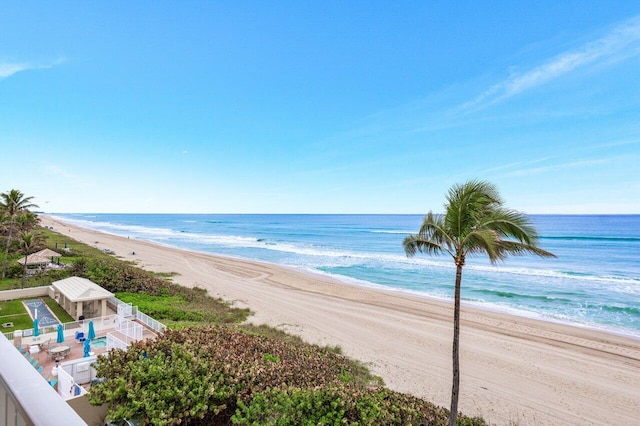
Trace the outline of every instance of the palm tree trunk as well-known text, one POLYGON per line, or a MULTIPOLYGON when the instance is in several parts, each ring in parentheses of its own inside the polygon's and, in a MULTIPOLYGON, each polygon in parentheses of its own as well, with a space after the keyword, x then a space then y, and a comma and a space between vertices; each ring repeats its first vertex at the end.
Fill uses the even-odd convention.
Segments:
POLYGON ((460 301, 462 270, 462 265, 457 265, 456 274, 454 304, 454 329, 452 354, 453 368, 453 374, 451 400, 449 422, 448 426, 455 426, 456 422, 458 409, 459 385, 460 376, 459 365, 459 343, 460 321, 460 301))
POLYGON ((28 252, 25 256, 25 262, 23 266, 23 270, 22 283, 21 288, 24 289, 25 285, 26 276, 27 272, 27 266, 28 256, 28 252))
POLYGON ((11 241, 14 222, 14 218, 12 215, 9 227, 6 246, 5 251, 5 255, 3 263, 2 278, 4 279, 6 275, 6 272, 8 260, 8 253, 11 241))

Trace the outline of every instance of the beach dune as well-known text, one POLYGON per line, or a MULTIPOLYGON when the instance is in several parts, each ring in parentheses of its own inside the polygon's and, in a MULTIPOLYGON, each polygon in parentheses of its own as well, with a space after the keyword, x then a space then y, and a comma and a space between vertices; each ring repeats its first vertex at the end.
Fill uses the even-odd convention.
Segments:
MULTIPOLYGON (((55 231, 101 249, 108 249, 150 271, 178 273, 172 280, 184 286, 205 288, 211 295, 251 309, 254 313, 249 321, 259 324, 264 323, 300 336, 307 342, 341 347, 346 355, 364 362, 393 390, 410 393, 448 408, 451 382, 452 303, 395 292, 366 288, 334 281, 326 277, 269 264, 187 251, 84 229, 41 215, 43 226, 52 226, 55 231)), ((538 425, 621 425, 640 424, 640 340, 594 330, 515 316, 463 306, 461 330, 461 393, 459 407, 466 415, 478 415, 495 424, 538 425)))

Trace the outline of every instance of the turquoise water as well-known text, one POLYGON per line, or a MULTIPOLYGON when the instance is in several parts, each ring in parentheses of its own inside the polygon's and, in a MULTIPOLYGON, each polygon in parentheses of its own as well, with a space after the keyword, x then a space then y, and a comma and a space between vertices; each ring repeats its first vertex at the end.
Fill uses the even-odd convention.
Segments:
POLYGON ((91 340, 91 346, 95 348, 107 347, 106 337, 100 337, 102 338, 98 338, 91 340))
MULTIPOLYGON (((451 258, 420 255, 410 259, 405 256, 401 244, 405 235, 418 231, 423 215, 218 215, 130 214, 61 214, 56 217, 81 226, 115 234, 203 252, 265 261, 325 274, 351 284, 386 288, 446 299, 453 297, 454 267, 451 258)), ((468 259, 463 274, 462 299, 468 304, 524 315, 600 328, 640 337, 640 215, 570 216, 541 215, 531 217, 541 236, 540 246, 558 255, 558 259, 542 259, 535 257, 512 257, 495 267, 482 257, 468 259)))

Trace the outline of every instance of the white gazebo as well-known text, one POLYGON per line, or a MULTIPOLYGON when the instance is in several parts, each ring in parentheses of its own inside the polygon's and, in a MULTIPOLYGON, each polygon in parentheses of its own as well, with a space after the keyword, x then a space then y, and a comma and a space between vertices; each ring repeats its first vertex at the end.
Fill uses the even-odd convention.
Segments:
POLYGON ((24 267, 26 262, 27 271, 29 274, 33 274, 39 271, 45 270, 49 267, 54 267, 54 258, 58 258, 62 256, 53 250, 45 249, 29 255, 16 261, 24 267))
POLYGON ((87 279, 79 277, 71 277, 65 279, 53 282, 54 297, 58 302, 70 315, 79 320, 82 316, 88 318, 107 315, 107 300, 115 295, 91 281, 87 279))

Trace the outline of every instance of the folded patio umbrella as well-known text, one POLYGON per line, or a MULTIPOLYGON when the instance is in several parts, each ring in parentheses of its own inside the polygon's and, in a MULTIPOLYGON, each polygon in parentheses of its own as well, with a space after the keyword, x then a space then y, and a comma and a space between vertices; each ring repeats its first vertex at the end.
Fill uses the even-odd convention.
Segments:
POLYGON ((90 341, 89 339, 85 339, 84 344, 84 352, 83 357, 89 357, 90 355, 90 341))
POLYGON ((96 336, 95 333, 93 321, 89 321, 88 332, 88 339, 90 340, 95 339, 96 336))
POLYGON ((62 324, 58 324, 57 335, 56 343, 63 343, 64 341, 64 333, 62 324))

